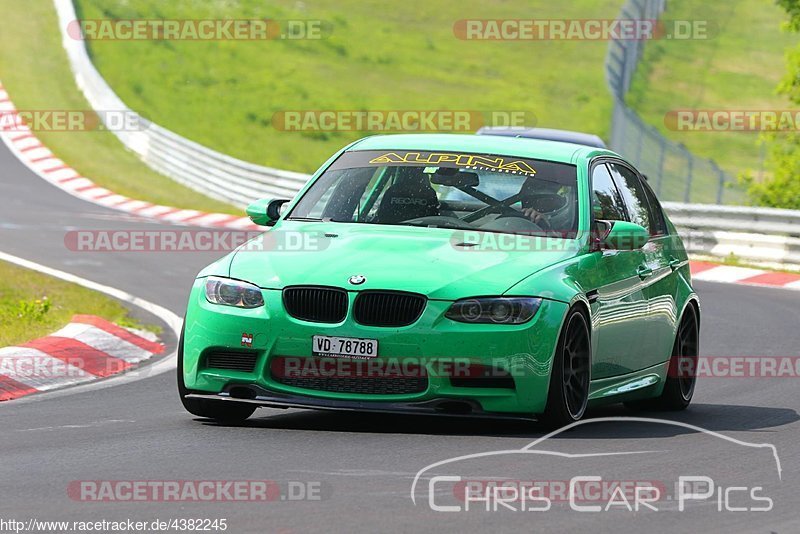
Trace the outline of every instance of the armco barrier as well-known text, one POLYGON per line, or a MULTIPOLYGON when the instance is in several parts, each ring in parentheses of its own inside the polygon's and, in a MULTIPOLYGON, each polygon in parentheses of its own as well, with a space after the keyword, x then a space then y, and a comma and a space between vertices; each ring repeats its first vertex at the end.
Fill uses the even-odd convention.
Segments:
MULTIPOLYGON (((124 145, 141 157, 146 164, 172 178, 210 196, 243 206, 256 198, 269 197, 292 198, 309 177, 304 174, 265 167, 242 161, 202 146, 142 118, 143 128, 134 132, 114 131, 124 145)), ((800 267, 800 211, 666 202, 664 206, 686 241, 690 254, 728 259, 732 254, 743 261, 777 266, 800 267)), ((65 47, 78 84, 92 107, 97 110, 114 110, 132 113, 112 90, 91 62, 83 41, 71 38, 66 31, 68 24, 77 19, 72 0, 53 0, 57 9, 65 47)), ((612 81, 626 92, 633 73, 629 70, 642 50, 630 48, 616 48, 609 56, 610 76, 618 76, 612 81)), ((626 3, 622 17, 657 18, 663 9, 663 2, 646 2, 638 0, 626 3)), ((650 181, 660 180, 659 175, 650 175, 650 181)))
POLYGON ((684 239, 688 252, 693 255, 722 259, 735 258, 745 263, 796 270, 800 267, 800 211, 782 209, 672 203, 664 202, 664 208, 684 239))
MULTIPOLYGON (((135 131, 124 131, 112 130, 126 147, 135 153, 149 166, 183 184, 209 196, 237 205, 244 206, 254 198, 267 197, 293 197, 308 179, 308 175, 260 166, 233 158, 186 139, 140 116, 138 121, 140 127, 135 131)), ((77 19, 72 0, 54 0, 59 20, 63 43, 78 85, 94 110, 125 112, 130 117, 136 115, 119 98, 95 68, 88 55, 84 41, 71 37, 67 31, 69 24, 77 19)))

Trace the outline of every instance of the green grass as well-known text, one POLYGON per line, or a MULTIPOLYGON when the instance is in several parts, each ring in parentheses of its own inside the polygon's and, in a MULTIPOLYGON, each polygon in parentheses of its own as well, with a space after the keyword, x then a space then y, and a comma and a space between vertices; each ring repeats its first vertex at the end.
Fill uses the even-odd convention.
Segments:
MULTIPOLYGON (((0 0, 2 19, 0 23, 0 78, 19 110, 86 110, 90 107, 76 85, 61 43, 61 37, 52 0, 0 0)), ((238 209, 222 202, 210 199, 155 172, 139 161, 135 155, 127 151, 114 135, 108 132, 61 132, 43 131, 36 134, 56 155, 81 173, 101 185, 125 196, 178 207, 233 213, 242 213, 238 209)), ((138 63, 134 58, 123 68, 134 71, 138 63)))
POLYGON ((628 100, 629 105, 648 123, 657 127, 666 137, 685 144, 696 155, 714 159, 733 176, 750 169, 757 175, 762 171, 763 148, 758 145, 758 133, 732 132, 678 132, 667 129, 663 120, 667 111, 679 109, 766 109, 791 110, 791 105, 785 97, 776 94, 776 87, 786 71, 784 59, 786 49, 798 43, 798 36, 780 31, 781 23, 787 19, 785 12, 772 1, 752 0, 729 0, 725 2, 700 2, 685 0, 670 0, 664 18, 671 20, 709 20, 713 29, 712 38, 707 40, 659 40, 647 44, 641 68, 637 71, 628 100))
POLYGON ((135 110, 186 137, 233 156, 261 164, 298 171, 312 172, 336 149, 365 134, 357 132, 283 132, 271 127, 273 113, 284 110, 384 110, 449 109, 482 111, 513 110, 533 112, 540 126, 566 128, 607 135, 611 101, 604 81, 603 64, 607 46, 605 41, 465 41, 454 38, 453 23, 464 18, 614 18, 623 0, 580 0, 559 3, 543 2, 467 0, 409 0, 393 3, 370 0, 327 0, 313 2, 245 0, 235 1, 77 0, 81 19, 117 18, 121 19, 152 18, 183 19, 234 18, 321 19, 334 27, 329 38, 318 40, 226 41, 203 42, 173 41, 92 41, 90 48, 95 64, 124 101, 135 110))
MULTIPOLYGON (((232 41, 92 41, 89 50, 99 70, 130 107, 184 136, 238 158, 275 167, 310 173, 335 150, 366 133, 362 132, 282 132, 271 125, 274 113, 288 110, 519 110, 535 114, 539 126, 589 131, 607 138, 611 105, 603 74, 606 41, 462 41, 453 36, 453 22, 466 18, 614 18, 623 0, 579 0, 567 3, 471 0, 409 1, 391 4, 369 0, 321 0, 314 2, 243 0, 75 0, 81 19, 171 19, 256 18, 322 20, 334 28, 328 38, 317 40, 232 41)), ((715 158, 729 174, 761 169, 761 153, 756 134, 675 132, 664 126, 664 115, 670 110, 687 108, 784 109, 789 104, 773 90, 784 72, 784 50, 798 39, 778 29, 785 14, 775 5, 754 0, 706 3, 675 0, 668 3, 667 19, 708 19, 716 29, 711 40, 666 40, 649 42, 628 101, 647 121, 700 156, 715 158)), ((63 58, 51 0, 3 1, 5 17, 0 39, 0 75, 21 108, 85 108, 63 58)), ((46 134, 45 141, 63 158, 104 185, 128 195, 186 207, 226 210, 224 204, 211 208, 208 200, 146 169, 109 134, 46 134)))
POLYGON ((0 261, 0 343, 0 347, 22 343, 51 333, 66 325, 75 314, 87 314, 96 315, 126 327, 144 328, 158 332, 159 328, 140 324, 134 319, 128 316, 128 310, 117 301, 92 290, 4 262, 0 261))

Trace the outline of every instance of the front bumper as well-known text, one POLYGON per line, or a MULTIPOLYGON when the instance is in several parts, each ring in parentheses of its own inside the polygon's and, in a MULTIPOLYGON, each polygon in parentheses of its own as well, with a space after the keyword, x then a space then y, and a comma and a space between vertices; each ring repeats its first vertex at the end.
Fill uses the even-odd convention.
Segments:
MULTIPOLYGON (((250 386, 258 393, 247 400, 261 405, 368 411, 400 411, 410 413, 446 413, 444 401, 465 402, 470 405, 473 416, 486 413, 533 414, 541 413, 545 407, 553 355, 561 325, 568 308, 566 303, 544 300, 535 317, 523 325, 475 325, 456 322, 443 316, 453 302, 429 300, 421 318, 411 326, 394 328, 364 326, 356 323, 350 314, 339 324, 315 323, 296 319, 284 313, 281 290, 262 290, 266 306, 254 309, 244 309, 215 305, 206 301, 203 290, 203 279, 197 279, 191 293, 185 324, 183 363, 185 387, 195 395, 222 400, 231 399, 230 390, 237 386, 250 386), (313 390, 284 384, 273 378, 270 364, 276 358, 312 358, 312 335, 322 335, 378 339, 379 354, 375 362, 418 361, 427 371, 427 383, 424 391, 400 394, 370 394, 313 390), (513 387, 466 387, 462 384, 454 385, 438 363, 455 361, 477 363, 508 371, 513 379, 513 387), (255 356, 254 370, 248 371, 209 368, 206 364, 206 356, 213 351, 245 351, 255 356), (251 337, 253 342, 243 347, 243 337, 251 337)), ((350 310, 357 292, 349 292, 350 310)))
POLYGON ((255 385, 228 387, 226 391, 215 394, 190 393, 187 398, 252 404, 262 407, 283 409, 294 408, 336 411, 415 414, 419 415, 497 419, 498 418, 536 420, 531 414, 494 413, 484 411, 478 402, 471 399, 436 399, 413 402, 382 402, 332 399, 292 395, 266 391, 255 385))

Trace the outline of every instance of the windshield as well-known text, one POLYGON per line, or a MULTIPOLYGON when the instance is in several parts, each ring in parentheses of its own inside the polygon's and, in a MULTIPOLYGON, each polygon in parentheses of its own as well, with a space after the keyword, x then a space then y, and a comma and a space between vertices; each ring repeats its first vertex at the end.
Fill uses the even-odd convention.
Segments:
POLYGON ((414 151, 357 151, 345 153, 314 182, 288 216, 287 220, 326 220, 340 222, 446 228, 573 238, 577 232, 578 213, 576 167, 568 164, 496 155, 414 151))

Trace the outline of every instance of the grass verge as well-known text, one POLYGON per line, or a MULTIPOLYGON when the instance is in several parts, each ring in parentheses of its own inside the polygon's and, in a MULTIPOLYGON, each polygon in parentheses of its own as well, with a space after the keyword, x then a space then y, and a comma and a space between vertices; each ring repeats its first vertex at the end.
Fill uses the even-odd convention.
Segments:
POLYGON ((366 133, 346 131, 284 132, 271 125, 274 113, 289 110, 421 110, 524 111, 536 115, 538 125, 607 134, 611 102, 603 75, 607 41, 550 40, 528 41, 460 40, 453 33, 454 22, 464 19, 608 19, 617 16, 623 0, 575 0, 570 2, 454 0, 407 0, 401 3, 355 0, 304 2, 277 0, 269 3, 259 0, 162 2, 155 0, 77 0, 80 19, 250 19, 254 18, 320 20, 333 27, 329 37, 317 40, 219 41, 91 41, 90 50, 96 66, 129 107, 177 133, 227 154, 256 163, 310 173, 335 150, 366 133))
POLYGON ((128 315, 128 310, 117 301, 98 292, 5 262, 0 261, 0 343, 0 347, 14 345, 47 335, 66 325, 75 314, 86 314, 97 315, 122 326, 144 329, 156 332, 161 331, 157 326, 143 325, 128 315))
MULTIPOLYGON (((19 110, 89 110, 89 105, 76 85, 61 43, 61 37, 52 0, 0 0, 2 27, 0 34, 0 78, 19 110)), ((71 132, 37 131, 36 136, 61 159, 81 173, 114 192, 134 198, 177 207, 237 214, 242 213, 238 208, 209 198, 151 170, 132 153, 127 150, 111 132, 71 132)), ((124 67, 130 70, 138 69, 140 64, 136 59, 124 67)))
POLYGON ((776 94, 776 87, 785 72, 785 51, 798 42, 799 36, 780 31, 781 24, 787 18, 785 12, 773 2, 754 0, 735 0, 700 3, 688 0, 670 0, 664 19, 672 20, 708 20, 710 40, 666 40, 654 41, 647 44, 641 66, 634 79, 627 101, 646 122, 657 127, 666 137, 685 144, 694 154, 716 160, 720 166, 735 176, 746 170, 763 175, 763 147, 758 144, 758 134, 740 131, 722 132, 679 132, 666 128, 664 118, 668 111, 682 109, 715 110, 783 110, 792 108, 786 98, 776 94))

